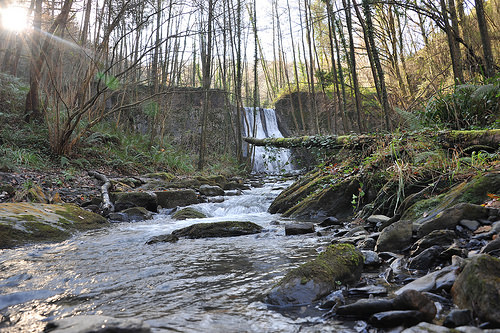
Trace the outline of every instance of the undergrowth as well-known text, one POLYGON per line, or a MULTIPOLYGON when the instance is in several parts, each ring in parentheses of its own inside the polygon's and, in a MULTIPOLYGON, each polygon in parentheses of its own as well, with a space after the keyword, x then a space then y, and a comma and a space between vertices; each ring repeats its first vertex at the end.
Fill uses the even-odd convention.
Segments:
MULTIPOLYGON (((49 134, 46 124, 30 123, 24 123, 24 103, 28 86, 20 80, 11 76, 0 73, 0 171, 7 172, 28 170, 37 171, 60 170, 86 170, 97 169, 106 173, 137 174, 160 171, 169 172, 180 175, 197 174, 196 166, 197 156, 185 152, 172 145, 167 136, 163 140, 155 139, 152 143, 148 134, 142 134, 117 127, 115 122, 102 122, 76 147, 70 156, 58 156, 52 153, 49 142, 49 134)), ((216 174, 233 175, 242 173, 243 168, 239 167, 236 161, 228 155, 219 155, 209 154, 206 158, 207 164, 204 174, 216 174)))

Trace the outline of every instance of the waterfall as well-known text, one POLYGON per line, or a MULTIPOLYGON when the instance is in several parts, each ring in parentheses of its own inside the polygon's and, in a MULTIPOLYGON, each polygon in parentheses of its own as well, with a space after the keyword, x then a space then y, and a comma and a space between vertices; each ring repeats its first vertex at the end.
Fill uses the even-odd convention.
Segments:
MULTIPOLYGON (((243 115, 243 136, 255 137, 261 139, 270 137, 279 138, 283 137, 278 127, 276 114, 274 109, 269 109, 257 108, 254 115, 254 108, 249 107, 245 107, 243 115)), ((258 173, 277 174, 284 171, 289 172, 293 170, 291 163, 291 153, 289 149, 283 149, 267 147, 258 147, 254 147, 253 162, 253 172, 258 173)), ((245 143, 244 152, 246 158, 250 149, 246 149, 249 145, 245 143)))

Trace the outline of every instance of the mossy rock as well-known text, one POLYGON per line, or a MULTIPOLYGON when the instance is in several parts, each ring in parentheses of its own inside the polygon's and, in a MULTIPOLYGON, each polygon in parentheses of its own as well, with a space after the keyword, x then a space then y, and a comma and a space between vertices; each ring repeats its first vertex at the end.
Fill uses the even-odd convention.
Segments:
POLYGON ((179 210, 172 215, 172 218, 178 220, 192 219, 201 218, 206 218, 207 216, 201 212, 198 211, 190 207, 189 207, 179 210))
POLYGON ((321 183, 329 180, 332 176, 322 176, 319 171, 315 171, 307 174, 302 178, 298 180, 286 189, 279 194, 272 203, 268 209, 270 213, 283 213, 290 209, 297 204, 304 198, 314 191, 318 189, 321 183))
POLYGON ((166 172, 158 172, 154 173, 149 173, 145 175, 144 176, 144 177, 151 178, 161 179, 167 181, 171 181, 176 178, 173 174, 166 172))
POLYGON ((362 253, 352 245, 348 244, 336 244, 330 246, 315 259, 287 273, 285 277, 271 290, 267 297, 267 302, 274 305, 284 306, 289 305, 310 304, 329 294, 340 285, 352 283, 358 281, 361 275, 364 259, 362 253))
POLYGON ((183 237, 195 239, 200 238, 229 237, 248 235, 259 233, 262 231, 262 227, 254 223, 245 221, 223 221, 225 222, 203 223, 194 224, 188 227, 176 230, 172 232, 172 235, 179 237, 183 237))
POLYGON ((407 209, 403 214, 402 219, 414 220, 416 225, 419 225, 426 221, 436 217, 439 213, 460 203, 467 203, 479 205, 489 199, 488 193, 496 194, 500 194, 500 172, 493 172, 483 175, 479 175, 468 181, 459 184, 455 186, 446 193, 427 199, 418 201, 407 209))
POLYGON ((211 176, 206 176, 208 177, 199 176, 195 178, 200 182, 201 185, 205 184, 206 185, 210 185, 214 186, 216 185, 222 188, 224 188, 227 182, 227 178, 221 175, 213 175, 211 176))
POLYGON ((108 225, 108 221, 100 215, 87 211, 77 206, 70 204, 55 205, 51 204, 29 203, 4 203, 0 204, 0 248, 7 248, 35 242, 48 242, 61 241, 68 238, 75 232, 99 228, 108 225))
POLYGON ((462 308, 466 308, 472 310, 481 320, 494 323, 500 325, 500 259, 487 255, 481 255, 472 258, 466 265, 457 278, 452 288, 452 293, 455 304, 462 308))
POLYGON ((359 188, 360 184, 357 177, 348 177, 327 185, 317 191, 311 193, 305 198, 283 213, 283 216, 287 217, 304 218, 310 218, 332 216, 339 218, 345 218, 353 214, 352 200, 353 194, 359 194, 359 188))

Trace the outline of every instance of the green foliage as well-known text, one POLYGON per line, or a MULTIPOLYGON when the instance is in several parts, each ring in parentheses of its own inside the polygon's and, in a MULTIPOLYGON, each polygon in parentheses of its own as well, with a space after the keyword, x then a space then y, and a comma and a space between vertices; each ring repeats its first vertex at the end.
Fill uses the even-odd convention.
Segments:
POLYGON ((455 129, 468 129, 480 127, 493 127, 497 125, 500 113, 500 90, 499 79, 491 83, 483 85, 475 85, 471 84, 457 85, 452 92, 441 92, 432 98, 427 105, 425 111, 422 115, 424 123, 428 125, 436 125, 440 127, 455 129))
POLYGON ((15 168, 18 166, 40 170, 46 166, 46 162, 39 153, 33 151, 25 148, 18 148, 8 147, 3 144, 0 148, 0 158, 3 160, 11 161, 11 163, 5 163, 8 165, 10 164, 10 168, 15 168))
POLYGON ((153 118, 159 113, 159 105, 158 103, 154 101, 151 101, 146 104, 145 105, 143 109, 145 114, 150 117, 153 118))
POLYGON ((5 122, 11 120, 16 120, 23 108, 27 92, 30 88, 23 82, 17 78, 4 73, 0 73, 0 122, 5 122))
POLYGON ((104 83, 109 89, 114 91, 120 89, 121 85, 120 81, 115 76, 107 74, 102 72, 98 72, 96 75, 97 80, 100 81, 104 82, 104 83))
MULTIPOLYGON (((177 150, 165 139, 152 145, 149 136, 120 129, 109 123, 101 123, 95 130, 83 143, 82 153, 87 156, 95 156, 96 159, 99 158, 101 163, 126 173, 163 171, 177 173, 189 173, 194 172, 193 159, 188 155, 177 150)), ((72 163, 84 165, 88 163, 95 164, 94 157, 91 161, 87 158, 88 161, 80 159, 72 160, 72 163)))
POLYGON ((395 106, 394 110, 399 117, 400 117, 402 121, 400 125, 403 129, 404 128, 408 129, 412 131, 420 129, 424 126, 423 125, 421 121, 415 113, 406 111, 400 108, 396 107, 395 106))

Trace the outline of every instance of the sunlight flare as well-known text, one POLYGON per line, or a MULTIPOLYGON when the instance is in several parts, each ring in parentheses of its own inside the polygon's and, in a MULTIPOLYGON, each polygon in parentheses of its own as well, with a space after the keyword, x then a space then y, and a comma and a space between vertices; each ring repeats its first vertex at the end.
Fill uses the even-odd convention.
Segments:
POLYGON ((27 11, 25 8, 19 7, 8 7, 1 10, 1 14, 2 24, 3 28, 13 31, 19 32, 24 30, 28 27, 27 11))

